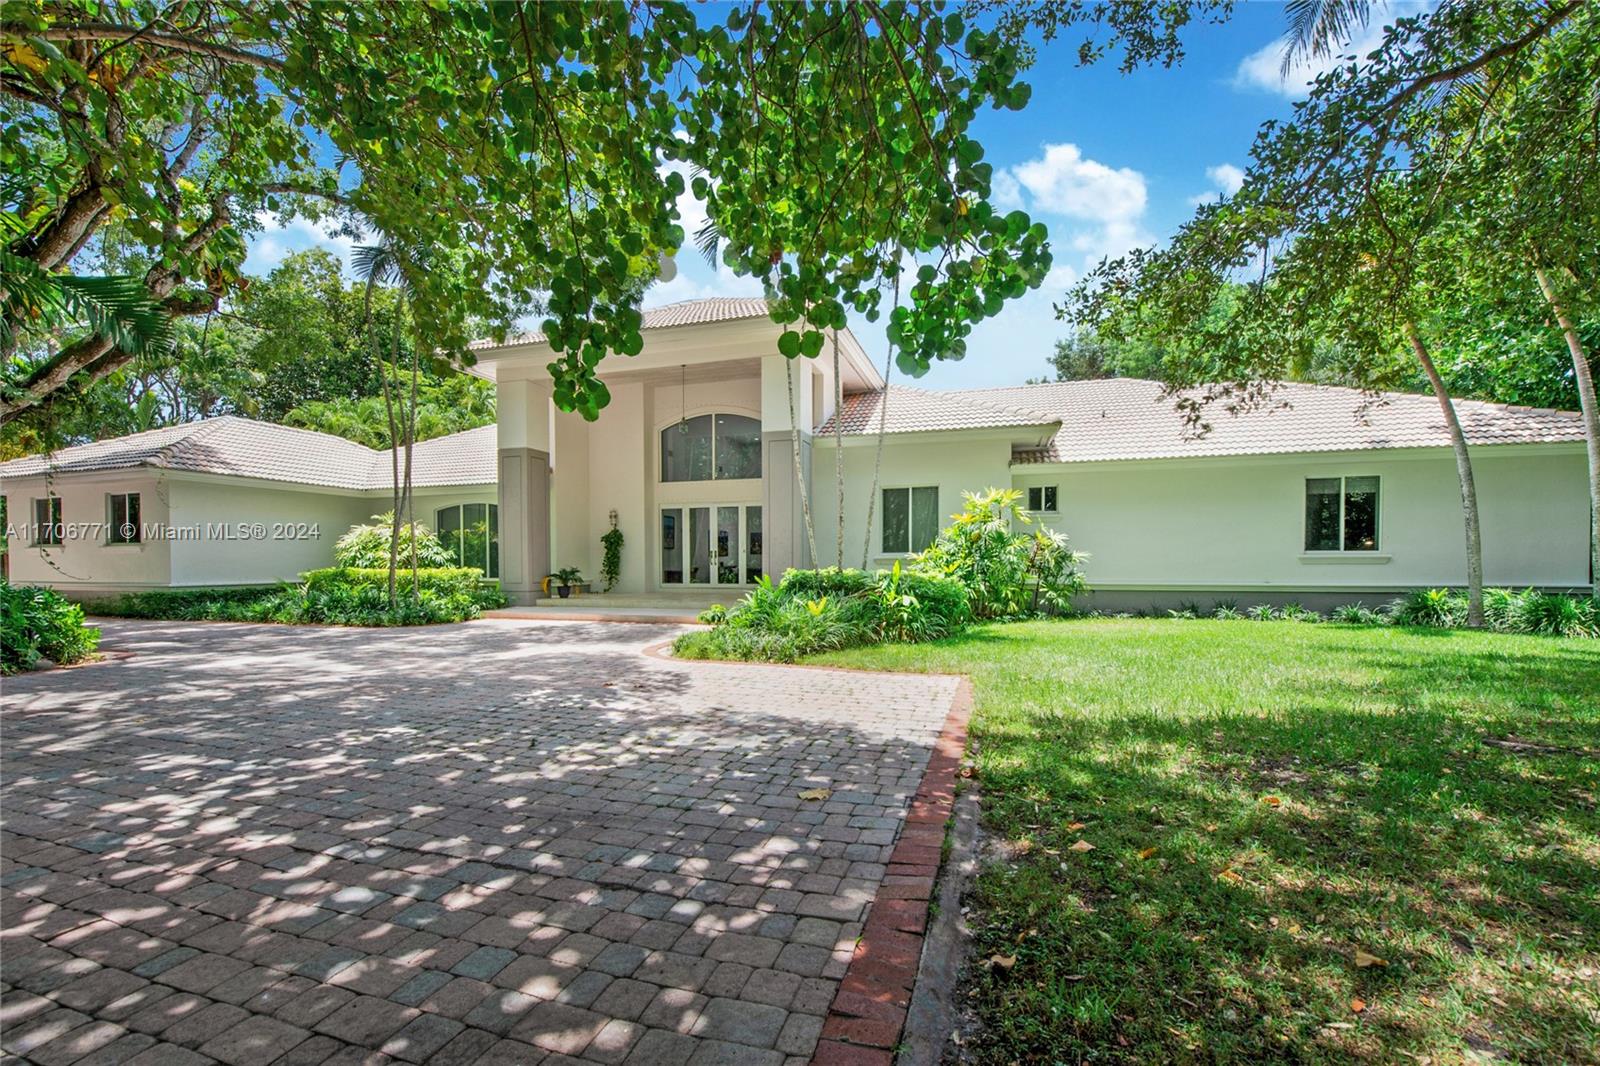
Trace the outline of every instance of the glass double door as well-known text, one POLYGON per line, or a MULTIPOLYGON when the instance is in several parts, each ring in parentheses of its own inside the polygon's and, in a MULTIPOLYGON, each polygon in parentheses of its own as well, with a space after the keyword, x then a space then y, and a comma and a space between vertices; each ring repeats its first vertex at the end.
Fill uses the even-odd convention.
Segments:
POLYGON ((660 581, 662 585, 742 585, 754 583, 762 576, 762 507, 752 504, 691 504, 661 508, 660 544, 661 548, 660 581))

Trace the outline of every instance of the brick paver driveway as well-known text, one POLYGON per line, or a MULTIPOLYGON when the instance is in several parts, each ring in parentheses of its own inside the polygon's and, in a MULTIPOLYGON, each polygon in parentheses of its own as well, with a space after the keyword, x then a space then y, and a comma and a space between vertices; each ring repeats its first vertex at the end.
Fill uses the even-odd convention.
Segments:
POLYGON ((808 1058, 955 687, 953 680, 659 661, 641 650, 672 631, 650 626, 486 621, 463 626, 391 631, 122 622, 106 624, 105 648, 134 653, 125 660, 6 681, 3 726, 3 1049, 37 1063, 239 1064, 539 1062, 797 1064, 808 1058), (813 787, 832 790, 823 802, 798 798, 813 787))

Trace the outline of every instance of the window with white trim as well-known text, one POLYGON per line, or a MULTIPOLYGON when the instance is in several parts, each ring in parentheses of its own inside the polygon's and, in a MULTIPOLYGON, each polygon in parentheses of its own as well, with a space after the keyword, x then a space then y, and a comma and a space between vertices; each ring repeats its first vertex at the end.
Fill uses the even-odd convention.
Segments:
POLYGON ((498 506, 491 503, 469 503, 442 508, 436 512, 436 533, 441 544, 453 557, 457 566, 479 568, 487 578, 499 578, 498 506))
POLYGON ((881 545, 882 553, 888 555, 900 555, 923 551, 932 544, 939 531, 939 491, 937 485, 923 487, 887 488, 882 490, 882 526, 881 545))
POLYGON ((118 493, 107 495, 108 524, 107 535, 107 544, 140 544, 142 539, 141 525, 140 493, 118 493))
POLYGON ((60 546, 63 542, 62 511, 62 502, 58 496, 52 495, 45 498, 37 498, 33 500, 34 517, 34 544, 42 546, 60 546))
POLYGON ((1379 546, 1379 514, 1380 480, 1377 476, 1306 478, 1304 547, 1307 552, 1377 551, 1379 546))
POLYGON ((1057 486, 1034 486, 1028 488, 1028 510, 1033 512, 1050 513, 1056 513, 1058 509, 1057 500, 1058 494, 1057 486))

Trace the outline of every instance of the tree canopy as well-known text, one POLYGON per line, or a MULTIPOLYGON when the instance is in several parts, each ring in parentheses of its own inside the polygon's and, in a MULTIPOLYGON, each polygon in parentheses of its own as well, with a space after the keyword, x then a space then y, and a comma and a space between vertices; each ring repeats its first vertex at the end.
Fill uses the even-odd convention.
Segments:
POLYGON ((213 310, 240 285, 245 236, 266 219, 301 213, 383 232, 397 250, 417 318, 440 351, 462 355, 475 323, 503 333, 535 300, 544 304, 557 403, 593 418, 609 398, 595 371, 603 356, 641 350, 639 293, 684 238, 676 213, 686 176, 723 236, 723 260, 767 286, 788 355, 815 355, 849 308, 875 318, 907 252, 920 264, 887 328, 908 374, 962 354, 970 328, 1043 279, 1051 263, 1044 227, 1018 210, 1002 214, 988 204, 992 171, 970 126, 982 108, 1022 108, 1030 92, 1017 75, 1029 56, 1014 27, 1036 19, 1107 26, 1134 63, 1171 54, 1183 22, 1169 5, 1016 4, 1010 32, 985 29, 960 8, 936 2, 735 4, 702 21, 686 3, 379 4, 285 0, 193 2, 20 0, 6 7, 0 77, 5 109, 5 320, 16 335, 89 327, 59 343, 15 343, 0 402, 0 420, 42 403, 68 382, 106 376, 156 342, 131 326, 213 310), (92 274, 121 278, 123 302, 87 324, 56 299, 111 230, 141 253, 125 274, 100 261, 92 274), (56 278, 49 293, 16 281, 56 278), (129 329, 105 328, 119 314, 129 329))

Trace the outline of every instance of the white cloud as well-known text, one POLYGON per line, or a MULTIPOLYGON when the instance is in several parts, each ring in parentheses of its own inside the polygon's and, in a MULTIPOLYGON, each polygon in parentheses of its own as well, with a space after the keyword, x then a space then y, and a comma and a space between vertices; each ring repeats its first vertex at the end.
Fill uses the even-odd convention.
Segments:
POLYGON ((314 222, 299 216, 282 223, 269 212, 259 212, 255 219, 261 228, 248 237, 248 249, 244 267, 246 272, 257 275, 267 275, 290 254, 314 247, 324 247, 338 257, 348 275, 352 250, 357 241, 337 232, 333 222, 314 222))
POLYGON ((1207 176, 1218 188, 1225 195, 1231 196, 1237 193, 1244 183, 1245 177, 1244 171, 1235 165, 1224 163, 1216 166, 1208 167, 1206 171, 1207 176))
POLYGON ((1084 156, 1075 144, 1046 144, 1043 157, 1013 167, 1013 176, 1031 193, 1037 208, 1073 218, 1102 222, 1135 219, 1143 213, 1148 198, 1143 175, 1130 168, 1113 168, 1084 156))
POLYGON ((998 210, 1008 212, 1022 207, 1021 188, 1016 178, 1007 170, 1001 169, 994 173, 991 184, 991 203, 998 210))
POLYGON ((1032 201, 1028 206, 1036 214, 1060 216, 1065 222, 1047 220, 1059 269, 1071 270, 1074 276, 1096 264, 1102 257, 1120 255, 1136 247, 1154 242, 1142 224, 1149 196, 1143 173, 1128 167, 1114 167, 1085 156, 1075 143, 1045 144, 1041 156, 996 173, 995 190, 1016 195, 1016 206, 1022 206, 1024 190, 1032 201), (1067 265, 1065 252, 1077 252, 1073 265, 1067 265))
POLYGON ((1379 17, 1371 19, 1365 27, 1357 26, 1353 35, 1328 55, 1317 57, 1302 56, 1285 76, 1282 68, 1285 46, 1283 39, 1275 39, 1241 60, 1234 74, 1233 85, 1235 89, 1270 92, 1291 99, 1303 98, 1319 76, 1354 58, 1364 58, 1382 43, 1385 27, 1399 18, 1423 13, 1435 6, 1435 0, 1392 0, 1386 4, 1377 5, 1379 17))
POLYGON ((1236 194, 1243 185, 1245 176, 1244 171, 1235 165, 1226 163, 1206 168, 1206 176, 1215 188, 1190 197, 1190 204, 1198 205, 1215 202, 1222 196, 1230 197, 1236 194))

